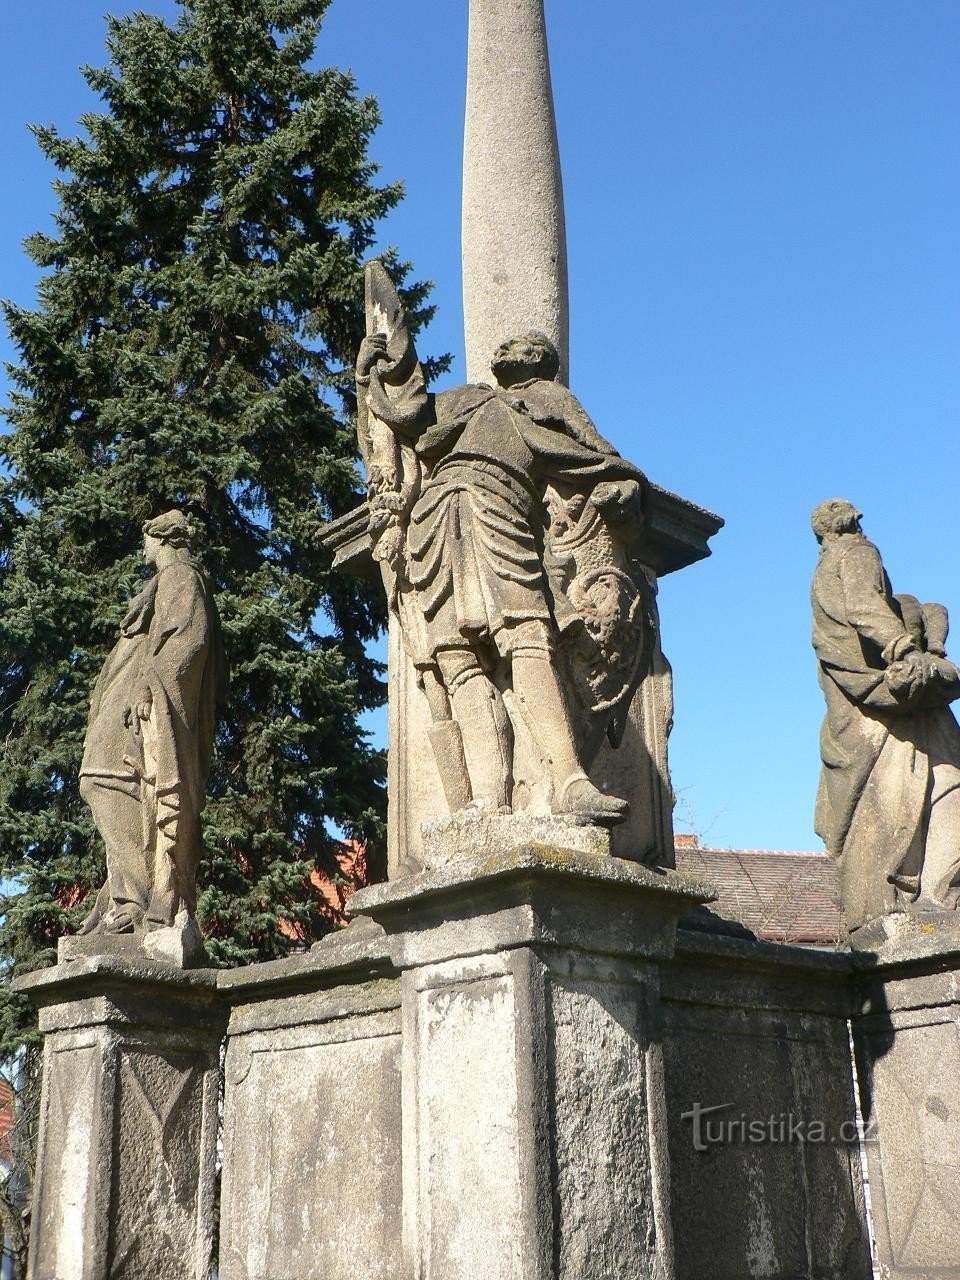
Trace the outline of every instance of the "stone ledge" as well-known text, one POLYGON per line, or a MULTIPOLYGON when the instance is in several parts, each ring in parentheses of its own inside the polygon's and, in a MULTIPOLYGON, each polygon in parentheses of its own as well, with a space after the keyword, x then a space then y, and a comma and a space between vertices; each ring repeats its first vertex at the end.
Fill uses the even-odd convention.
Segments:
POLYGON ((33 971, 16 977, 11 984, 13 990, 28 995, 37 1003, 61 1002, 65 999, 83 998, 108 986, 115 988, 151 985, 163 985, 186 997, 216 994, 217 972, 212 969, 196 969, 184 970, 147 957, 141 953, 141 957, 103 954, 80 957, 69 962, 33 971))
POLYGON ((677 920, 695 903, 713 899, 711 887, 673 871, 655 871, 636 863, 530 843, 478 861, 462 860, 440 869, 358 891, 351 900, 350 911, 370 916, 387 930, 396 964, 400 969, 532 947, 547 947, 646 961, 673 954, 677 920))
POLYGON ((217 987, 228 1000, 266 999, 339 985, 345 982, 354 983, 390 976, 396 973, 392 963, 390 946, 383 930, 362 917, 343 930, 328 935, 308 951, 277 960, 252 964, 217 972, 217 987))
POLYGON ((596 858, 610 857, 610 836, 608 829, 585 823, 577 824, 565 816, 516 814, 497 816, 459 814, 454 816, 425 822, 422 827, 425 869, 433 871, 464 862, 485 862, 500 855, 503 850, 537 845, 596 858))
POLYGON ((13 989, 28 996, 40 1012, 40 1030, 47 1033, 78 1030, 82 1028, 110 1028, 122 1036, 132 1031, 194 1036, 220 1035, 226 1026, 227 1008, 217 992, 215 970, 183 970, 148 959, 134 960, 110 954, 84 958, 23 975, 13 982, 13 989))
POLYGON ((532 876, 543 881, 622 889, 627 892, 664 894, 677 900, 677 907, 713 901, 716 895, 713 887, 702 881, 675 871, 653 870, 641 864, 612 857, 589 854, 536 843, 528 843, 479 860, 461 859, 442 868, 359 890, 350 900, 350 911, 356 914, 370 914, 376 919, 381 910, 401 907, 409 903, 464 893, 470 889, 484 890, 495 885, 528 879, 532 876))
POLYGON ((678 934, 677 949, 678 959, 688 956, 695 957, 709 957, 735 965, 770 971, 787 969, 816 970, 825 975, 834 975, 842 979, 848 978, 855 970, 857 962, 849 952, 786 944, 686 928, 681 924, 678 934))
POLYGON ((935 966, 941 962, 955 966, 960 965, 960 918, 953 913, 949 916, 928 917, 906 913, 884 920, 883 936, 870 947, 865 936, 862 944, 851 948, 850 953, 858 970, 876 972, 891 970, 907 965, 920 966, 935 966))

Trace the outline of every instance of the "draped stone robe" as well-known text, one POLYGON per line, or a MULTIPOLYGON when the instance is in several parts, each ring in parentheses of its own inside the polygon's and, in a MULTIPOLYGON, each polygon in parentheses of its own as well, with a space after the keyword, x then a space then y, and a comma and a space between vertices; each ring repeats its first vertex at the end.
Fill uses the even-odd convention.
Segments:
POLYGON ((419 660, 429 662, 439 649, 493 639, 505 628, 532 620, 554 621, 554 599, 544 567, 544 490, 548 482, 571 484, 588 492, 599 482, 625 480, 644 483, 643 472, 621 457, 598 432, 574 395, 558 383, 536 380, 507 390, 474 384, 425 399, 416 451, 428 470, 410 514, 407 536, 409 581, 418 594, 426 626, 425 649, 419 660))
POLYGON ((108 888, 114 905, 127 903, 144 911, 160 911, 168 924, 181 905, 194 910, 196 866, 200 856, 199 817, 204 805, 218 703, 225 690, 225 665, 219 620, 210 583, 195 563, 185 558, 162 568, 133 601, 121 626, 121 636, 104 665, 93 692, 81 772, 81 790, 91 807, 107 848, 108 888), (135 709, 148 691, 153 707, 148 722, 139 722, 135 709))
POLYGON ((922 867, 934 765, 960 763, 960 730, 944 699, 944 705, 914 706, 899 699, 886 680, 887 669, 912 642, 894 597, 877 548, 857 532, 824 542, 812 586, 813 642, 819 661, 819 680, 828 707, 821 731, 822 769, 814 824, 828 851, 838 860, 845 912, 851 929, 896 910, 902 894, 908 901, 915 894, 922 867))

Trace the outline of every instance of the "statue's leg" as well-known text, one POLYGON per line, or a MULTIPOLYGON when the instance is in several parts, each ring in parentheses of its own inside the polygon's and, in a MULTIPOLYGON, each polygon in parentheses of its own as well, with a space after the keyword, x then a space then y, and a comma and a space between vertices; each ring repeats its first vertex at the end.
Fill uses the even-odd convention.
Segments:
POLYGON ((950 763, 933 764, 929 816, 921 880, 921 902, 930 902, 937 906, 955 910, 960 900, 960 768, 950 763))
POLYGON ((421 671, 421 683, 433 718, 428 733, 449 812, 456 813, 467 807, 473 798, 469 772, 467 766, 461 729, 454 718, 450 700, 438 669, 430 667, 421 671))
POLYGON ((555 666, 549 632, 545 624, 539 621, 528 621, 504 630, 497 640, 511 660, 513 692, 518 706, 527 726, 543 756, 550 762, 554 785, 553 812, 604 824, 621 822, 628 814, 628 804, 619 798, 605 795, 590 780, 583 768, 578 755, 573 728, 560 678, 555 666))
POLYGON ((142 809, 138 784, 105 786, 96 779, 87 777, 81 780, 81 794, 91 809, 95 823, 106 847, 107 879, 105 887, 110 903, 105 902, 102 890, 90 919, 90 928, 84 927, 85 932, 110 933, 129 933, 139 930, 149 896, 150 881, 143 843, 142 809))
POLYGON ((499 692, 482 668, 476 654, 471 648, 444 648, 437 653, 437 663, 459 727, 472 798, 471 804, 478 810, 491 813, 508 812, 512 765, 509 723, 499 692))

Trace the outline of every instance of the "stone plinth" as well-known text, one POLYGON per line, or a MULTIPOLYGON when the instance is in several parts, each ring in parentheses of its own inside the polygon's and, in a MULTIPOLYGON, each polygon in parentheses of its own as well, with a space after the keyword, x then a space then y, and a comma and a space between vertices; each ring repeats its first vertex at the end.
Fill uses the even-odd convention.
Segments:
POLYGON ((960 1276, 960 1119, 960 946, 955 938, 933 936, 905 938, 898 946, 886 946, 877 957, 857 956, 861 970, 859 1012, 853 1021, 863 1112, 868 1131, 867 1151, 876 1245, 883 1276, 893 1280, 957 1280, 960 1276))
POLYGON ((607 856, 610 852, 610 832, 600 827, 586 824, 576 825, 562 816, 517 814, 500 816, 460 815, 449 818, 423 823, 423 859, 426 870, 435 870, 463 860, 481 861, 498 856, 506 849, 526 844, 536 844, 597 857, 607 856))
POLYGON ((123 1276, 168 1280, 208 1280, 214 1231, 215 1179, 219 1054, 223 1025, 215 992, 215 975, 207 971, 184 973, 162 965, 110 956, 84 959, 28 975, 14 984, 40 1006, 40 1030, 45 1034, 43 1087, 30 1254, 29 1280, 106 1280, 123 1276))
POLYGON ((476 862, 460 861, 441 870, 357 893, 351 907, 382 925, 402 979, 402 1109, 404 1274, 427 1280, 586 1280, 624 1280, 672 1274, 672 1242, 657 963, 673 950, 677 918, 710 891, 673 873, 657 874, 618 860, 533 845, 476 862))

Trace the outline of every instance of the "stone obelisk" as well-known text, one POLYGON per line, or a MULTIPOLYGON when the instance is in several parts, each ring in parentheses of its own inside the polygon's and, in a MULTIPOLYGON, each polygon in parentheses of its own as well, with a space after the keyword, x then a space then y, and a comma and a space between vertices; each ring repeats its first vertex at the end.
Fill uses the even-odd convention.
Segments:
POLYGON ((502 339, 537 328, 555 341, 561 356, 561 380, 568 381, 568 286, 563 195, 545 25, 544 0, 469 0, 469 43, 462 216, 463 290, 468 381, 489 381, 490 356, 502 339))

